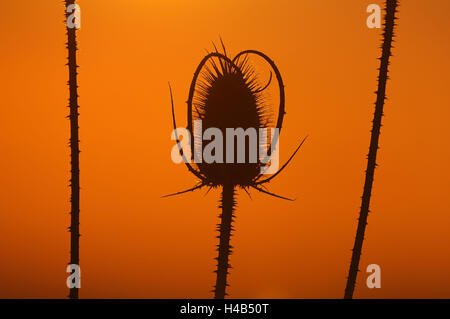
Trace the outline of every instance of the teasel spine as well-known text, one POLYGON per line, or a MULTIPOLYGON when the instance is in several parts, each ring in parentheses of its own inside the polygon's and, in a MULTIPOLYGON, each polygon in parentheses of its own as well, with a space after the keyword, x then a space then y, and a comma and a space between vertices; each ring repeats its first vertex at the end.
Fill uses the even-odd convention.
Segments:
POLYGON ((386 0, 385 5, 385 18, 383 34, 382 55, 380 59, 380 65, 378 79, 378 88, 376 94, 377 96, 373 121, 369 151, 367 158, 368 159, 361 207, 360 208, 360 215, 358 221, 357 233, 355 239, 354 246, 352 250, 352 257, 348 275, 344 298, 352 300, 355 287, 359 264, 361 255, 368 215, 370 211, 370 202, 375 170, 377 165, 376 162, 377 152, 379 148, 379 139, 382 123, 384 103, 386 99, 386 85, 388 77, 388 69, 394 35, 395 20, 399 19, 395 15, 397 12, 398 0, 386 0))
MULTIPOLYGON (((65 0, 66 16, 67 41, 66 46, 68 50, 68 61, 69 79, 68 84, 70 93, 69 102, 70 116, 69 114, 70 124, 70 141, 69 141, 71 152, 71 177, 70 181, 71 195, 71 223, 69 228, 71 233, 70 246, 70 264, 79 265, 79 239, 80 235, 79 228, 80 201, 79 156, 80 151, 79 146, 79 126, 78 121, 79 113, 78 98, 77 71, 78 67, 77 62, 77 52, 76 27, 70 28, 67 21, 71 13, 67 13, 67 8, 71 5, 75 4, 75 0, 65 0)), ((78 299, 79 293, 77 287, 70 288, 69 299, 78 299)))

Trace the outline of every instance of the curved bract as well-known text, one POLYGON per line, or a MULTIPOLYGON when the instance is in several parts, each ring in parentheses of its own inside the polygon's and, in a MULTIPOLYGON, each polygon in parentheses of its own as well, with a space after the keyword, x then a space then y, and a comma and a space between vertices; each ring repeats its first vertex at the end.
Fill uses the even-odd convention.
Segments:
POLYGON ((231 66, 238 70, 238 68, 228 57, 223 54, 217 52, 213 52, 208 54, 202 59, 197 68, 194 74, 193 78, 191 82, 187 104, 187 117, 188 121, 187 128, 192 133, 192 103, 196 85, 199 74, 203 67, 211 58, 216 57, 225 61, 231 66))
MULTIPOLYGON (((173 99, 172 90, 170 85, 169 83, 169 88, 171 100, 172 112, 172 116, 175 135, 176 140, 179 150, 180 154, 182 157, 183 161, 187 167, 190 172, 192 173, 201 180, 204 185, 208 184, 205 177, 199 172, 194 169, 190 164, 183 152, 180 141, 179 140, 177 129, 175 116, 173 99)), ((172 195, 175 195, 176 195, 180 193, 185 193, 183 192, 180 192, 172 195)), ((198 187, 194 188, 197 189, 198 187)))
MULTIPOLYGON (((285 113, 285 96, 284 85, 281 74, 278 69, 275 63, 265 54, 259 51, 255 50, 244 50, 239 53, 232 59, 234 63, 240 56, 250 54, 254 54, 264 59, 271 67, 275 73, 278 82, 279 88, 279 107, 278 118, 277 122, 276 127, 281 131, 283 121, 285 113)), ((272 140, 272 145, 276 145, 277 139, 272 140)))

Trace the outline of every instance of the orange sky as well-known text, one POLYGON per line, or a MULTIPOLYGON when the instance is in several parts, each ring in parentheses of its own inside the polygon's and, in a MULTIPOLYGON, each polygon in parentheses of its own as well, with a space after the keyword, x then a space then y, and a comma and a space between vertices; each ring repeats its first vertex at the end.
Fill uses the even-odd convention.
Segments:
MULTIPOLYGON (((239 0, 217 1, 80 0, 83 28, 78 32, 80 73, 81 221, 80 261, 82 272, 81 298, 210 298, 214 281, 219 191, 212 191, 205 197, 203 191, 163 200, 159 196, 193 186, 196 180, 184 167, 171 162, 171 124, 168 80, 173 86, 179 126, 186 125, 185 110, 189 84, 195 68, 205 53, 221 36, 232 55, 244 49, 259 49, 276 61, 286 83, 286 115, 281 138, 281 162, 285 161, 302 136, 309 135, 308 141, 288 169, 270 184, 271 191, 298 199, 291 203, 254 192, 252 201, 240 191, 231 260, 230 298, 342 298, 356 229, 374 103, 381 31, 365 27, 367 5, 382 1, 335 1, 239 0)), ((386 104, 372 203, 355 298, 450 298, 450 206, 447 198, 450 190, 449 73, 450 69, 450 1, 403 0, 401 4, 386 104), (365 268, 372 263, 382 266, 382 289, 367 289, 365 268)), ((67 103, 68 98, 64 18, 64 7, 61 1, 0 1, 0 144, 3 150, 0 159, 0 298, 66 298, 65 269, 69 259, 69 127, 67 103)))

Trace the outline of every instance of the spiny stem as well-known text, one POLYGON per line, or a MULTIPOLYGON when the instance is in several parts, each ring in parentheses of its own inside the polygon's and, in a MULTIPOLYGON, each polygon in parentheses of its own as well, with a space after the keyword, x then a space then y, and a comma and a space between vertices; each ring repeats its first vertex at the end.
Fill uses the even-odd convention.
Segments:
POLYGON ((373 182, 375 169, 377 165, 376 160, 383 112, 384 102, 386 98, 386 86, 388 75, 389 58, 391 55, 391 51, 394 34, 394 28, 396 19, 395 15, 398 5, 397 0, 386 0, 385 7, 386 12, 383 37, 382 56, 380 59, 380 65, 378 81, 377 99, 375 105, 375 110, 369 150, 365 181, 359 218, 357 232, 354 245, 352 252, 352 256, 344 299, 351 299, 353 296, 360 259, 369 210, 373 182))
MULTIPOLYGON (((71 239, 70 264, 74 264, 79 265, 79 239, 80 235, 79 230, 79 204, 80 200, 79 163, 79 154, 78 115, 77 70, 76 53, 77 49, 76 34, 76 27, 70 28, 66 24, 68 41, 67 43, 68 55, 69 83, 68 81, 70 93, 69 103, 70 113, 70 137, 71 159, 71 178, 70 182, 71 192, 71 227, 70 225, 71 239)), ((78 288, 71 288, 69 298, 72 299, 78 299, 78 288)), ((67 8, 75 3, 75 0, 65 0, 66 10, 66 19, 71 15, 67 12, 67 8)))
POLYGON ((234 217, 234 211, 236 203, 234 196, 235 196, 235 186, 230 183, 223 185, 222 198, 220 208, 222 208, 222 212, 220 216, 221 220, 221 224, 218 227, 220 234, 217 238, 220 238, 220 242, 218 246, 217 271, 216 269, 217 276, 215 290, 215 299, 224 299, 226 295, 227 278, 228 270, 231 267, 228 262, 231 251, 230 240, 232 228, 232 224, 234 217))

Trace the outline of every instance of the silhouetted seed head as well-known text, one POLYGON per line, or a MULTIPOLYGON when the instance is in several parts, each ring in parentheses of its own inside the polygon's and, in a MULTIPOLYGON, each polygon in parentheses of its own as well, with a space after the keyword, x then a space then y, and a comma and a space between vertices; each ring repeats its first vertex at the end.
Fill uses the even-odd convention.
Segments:
MULTIPOLYGON (((164 196, 168 197, 182 194, 196 190, 206 186, 210 189, 220 186, 239 186, 249 194, 247 190, 251 187, 263 193, 286 200, 292 199, 271 193, 260 186, 271 181, 283 171, 294 157, 305 141, 306 136, 301 142, 285 164, 270 177, 262 178, 262 174, 266 172, 262 169, 271 159, 271 154, 276 148, 285 113, 285 97, 284 86, 281 74, 273 60, 259 50, 245 50, 240 52, 231 60, 227 55, 222 42, 223 54, 218 52, 208 53, 201 61, 197 67, 191 82, 187 104, 187 130, 194 134, 190 144, 191 152, 191 158, 185 156, 175 129, 176 138, 180 152, 189 171, 200 179, 199 184, 189 189, 164 196), (257 74, 247 56, 255 56, 261 59, 270 66, 270 76, 268 82, 263 86, 259 83, 257 74), (265 90, 270 85, 273 71, 278 85, 279 103, 276 113, 271 111, 272 107, 267 101, 265 90), (199 133, 209 130, 211 141, 204 141, 204 135, 199 133), (268 128, 276 128, 274 137, 268 128), (197 120, 202 125, 201 130, 196 124, 197 120), (217 148, 222 154, 217 154, 217 148), (258 136, 261 132, 265 136, 258 136), (276 123, 274 118, 277 112, 276 123), (190 161, 194 159, 195 165, 190 161), (206 158, 202 160, 204 153, 206 158)), ((173 128, 176 129, 176 123, 172 91, 169 83, 172 111, 173 128)))
MULTIPOLYGON (((208 163, 204 162, 196 164, 199 170, 212 185, 221 185, 228 183, 245 187, 251 185, 256 177, 260 174, 261 163, 258 157, 259 143, 259 128, 267 128, 271 122, 271 114, 263 96, 264 87, 258 82, 258 77, 247 56, 243 56, 233 62, 221 59, 212 60, 203 68, 195 88, 195 98, 193 102, 193 120, 202 120, 202 127, 203 133, 209 128, 218 128, 223 134, 223 163, 208 163), (238 157, 237 137, 234 141, 234 163, 227 163, 227 151, 230 141, 227 137, 226 128, 236 129, 241 128, 245 131, 251 127, 256 130, 256 147, 250 143, 250 139, 246 136, 245 151, 245 163, 237 163, 238 157), (257 157, 256 162, 252 163, 249 156, 251 151, 256 153, 257 157)), ((203 141, 203 148, 195 144, 194 152, 201 152, 210 141, 203 141)))

